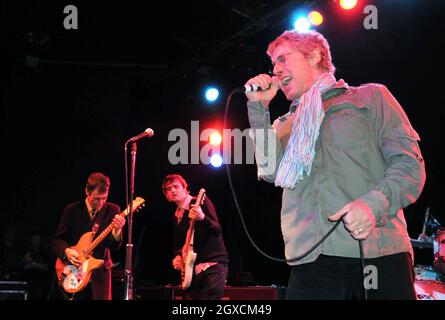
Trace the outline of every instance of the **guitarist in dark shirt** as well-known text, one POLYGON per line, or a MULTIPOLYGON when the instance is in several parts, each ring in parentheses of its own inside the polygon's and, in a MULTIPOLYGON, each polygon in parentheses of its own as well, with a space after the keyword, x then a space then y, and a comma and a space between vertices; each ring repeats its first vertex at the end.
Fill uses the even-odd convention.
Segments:
MULTIPOLYGON (((125 224, 125 218, 119 216, 120 210, 119 206, 107 201, 110 184, 109 178, 101 173, 92 173, 88 178, 85 189, 86 199, 79 201, 67 205, 62 216, 56 232, 52 240, 52 249, 55 255, 67 264, 79 266, 79 253, 70 247, 74 246, 79 240, 84 233, 90 232, 96 228, 95 235, 99 235, 108 225, 113 224, 113 228, 108 237, 95 248, 93 254, 95 258, 105 260, 103 266, 93 271, 90 282, 85 289, 73 295, 75 300, 112 300, 112 286, 111 269, 112 263, 110 254, 110 250, 116 250, 120 247, 122 240, 122 228, 125 224)), ((57 297, 54 291, 53 293, 54 298, 57 297)), ((72 296, 66 296, 68 299, 72 296)), ((59 289, 63 292, 63 288, 59 289)))
POLYGON ((183 267, 182 251, 191 219, 195 220, 194 231, 194 239, 193 250, 197 254, 194 266, 192 281, 190 286, 186 291, 186 299, 195 300, 217 300, 222 298, 228 273, 228 256, 223 239, 221 228, 213 203, 206 196, 202 205, 195 208, 193 207, 194 199, 189 193, 188 185, 182 176, 175 174, 171 174, 164 179, 163 186, 163 192, 169 202, 173 202, 177 207, 175 214, 175 230, 174 253, 175 257, 172 262, 174 269, 179 270, 183 267))

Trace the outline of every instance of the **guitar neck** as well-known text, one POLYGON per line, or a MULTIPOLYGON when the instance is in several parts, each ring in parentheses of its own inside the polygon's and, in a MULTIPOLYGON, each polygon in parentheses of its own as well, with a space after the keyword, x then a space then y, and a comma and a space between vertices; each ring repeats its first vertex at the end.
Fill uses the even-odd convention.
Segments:
POLYGON ((187 232, 186 241, 184 247, 185 249, 186 247, 187 251, 191 244, 194 231, 195 220, 190 220, 190 223, 189 228, 187 232))
MULTIPOLYGON (((184 245, 183 248, 187 252, 192 244, 194 235, 194 230, 195 220, 191 219, 190 222, 189 228, 187 232, 186 240, 184 245)), ((192 208, 196 209, 197 208, 202 204, 204 195, 205 193, 205 189, 201 188, 194 204, 192 208)))
MULTIPOLYGON (((111 222, 104 231, 98 236, 95 239, 86 250, 86 254, 89 255, 108 235, 112 230, 113 229, 113 225, 111 222)), ((121 212, 120 216, 125 217, 125 212, 121 212)))

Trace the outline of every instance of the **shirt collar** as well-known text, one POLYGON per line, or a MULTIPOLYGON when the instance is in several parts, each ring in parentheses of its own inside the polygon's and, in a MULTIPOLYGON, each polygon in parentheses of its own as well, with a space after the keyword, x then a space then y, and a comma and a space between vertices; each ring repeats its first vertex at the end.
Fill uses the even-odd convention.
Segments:
MULTIPOLYGON (((341 79, 336 82, 336 84, 331 87, 323 92, 322 91, 321 98, 322 96, 322 101, 328 100, 329 98, 337 96, 349 90, 349 85, 342 79, 341 79)), ((300 102, 300 98, 296 98, 298 99, 293 100, 290 106, 289 112, 291 113, 295 112, 295 111, 298 106, 300 102)))
POLYGON ((189 194, 188 194, 185 199, 182 205, 177 207, 175 214, 175 215, 178 220, 178 223, 182 218, 183 214, 185 210, 189 210, 190 203, 193 197, 189 194))
POLYGON ((94 218, 100 210, 98 211, 94 211, 94 216, 93 214, 93 210, 92 212, 93 208, 92 207, 87 200, 88 199, 85 199, 85 203, 88 213, 90 217, 90 218, 94 219, 94 218))

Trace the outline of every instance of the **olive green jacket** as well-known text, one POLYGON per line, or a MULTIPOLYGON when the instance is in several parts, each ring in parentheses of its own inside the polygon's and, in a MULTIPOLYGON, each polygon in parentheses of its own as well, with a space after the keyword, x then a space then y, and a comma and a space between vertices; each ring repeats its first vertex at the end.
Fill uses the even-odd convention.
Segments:
MULTIPOLYGON (((376 228, 363 243, 365 257, 372 258, 403 252, 413 253, 402 208, 416 201, 422 191, 426 178, 423 158, 418 143, 420 139, 400 105, 385 86, 378 84, 368 84, 357 87, 348 87, 341 79, 335 86, 324 93, 322 97, 325 114, 315 148, 315 156, 310 175, 301 180, 294 189, 283 189, 281 216, 281 226, 285 247, 286 258, 290 259, 302 255, 316 243, 332 228, 333 223, 327 219, 348 203, 359 198, 367 202, 376 218, 376 228)), ((294 115, 294 107, 285 115, 279 118, 271 126, 269 110, 264 108, 260 102, 247 102, 250 125, 254 132, 263 132, 262 136, 254 134, 255 152, 259 179, 274 183, 279 162, 283 155, 291 132, 294 115)), ((358 243, 341 223, 332 234, 316 249, 303 259, 288 264, 293 265, 312 262, 321 254, 345 257, 360 257, 358 243)))

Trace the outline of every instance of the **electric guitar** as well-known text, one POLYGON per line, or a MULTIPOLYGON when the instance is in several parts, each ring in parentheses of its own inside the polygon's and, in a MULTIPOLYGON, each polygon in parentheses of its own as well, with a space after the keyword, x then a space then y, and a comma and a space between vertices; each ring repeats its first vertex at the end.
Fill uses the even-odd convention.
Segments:
MULTIPOLYGON (((193 251, 194 231, 195 220, 190 220, 189 228, 187 234, 185 243, 182 249, 182 255, 181 278, 181 288, 186 289, 190 286, 192 279, 193 275, 194 263, 195 263, 197 254, 193 251)), ((197 208, 203 203, 205 194, 205 189, 201 188, 194 204, 192 207, 197 208)))
MULTIPOLYGON (((92 271, 101 267, 104 263, 104 259, 97 259, 92 256, 93 251, 107 236, 114 229, 111 222, 102 233, 93 240, 94 235, 93 232, 87 232, 82 235, 76 245, 71 247, 79 253, 79 259, 81 263, 79 267, 63 262, 59 257, 56 261, 55 269, 59 283, 66 293, 75 293, 84 289, 88 283, 91 277, 92 271)), ((133 212, 137 211, 144 205, 145 201, 142 197, 136 197, 132 204, 132 208, 133 212)), ((120 213, 120 216, 124 217, 128 215, 130 211, 130 207, 128 205, 127 209, 120 213)))

